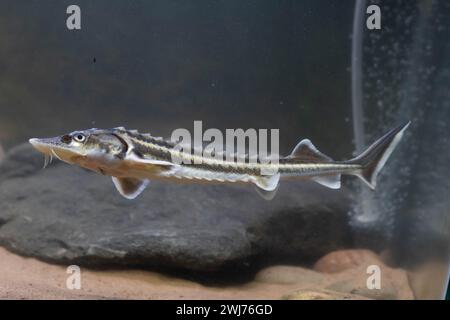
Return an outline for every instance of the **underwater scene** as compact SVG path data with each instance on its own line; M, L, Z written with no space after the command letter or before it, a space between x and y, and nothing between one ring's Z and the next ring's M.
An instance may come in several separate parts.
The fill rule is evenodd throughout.
M445 0L325 0L239 1L211 0L191 1L169 0L22 1L0 0L0 299L265 300L384 300L445 299L449 280L450 246L450 2ZM271 313L267 306L254 312Z

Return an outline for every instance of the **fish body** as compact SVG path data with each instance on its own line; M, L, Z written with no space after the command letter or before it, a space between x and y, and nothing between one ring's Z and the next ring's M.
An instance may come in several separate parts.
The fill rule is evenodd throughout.
M341 186L341 175L351 175L358 176L373 190L376 185L376 178L388 158L400 140L409 123L408 122L391 130L375 142L362 154L348 161L335 161L321 152L307 139L300 141L289 156L270 161L266 159L250 159L236 156L232 158L218 155L207 156L181 148L177 143L121 127L110 129L89 129L51 138L37 139L30 139L30 143L39 151L46 156L46 164L54 157L70 164L77 165L104 175L111 176L118 191L127 199L134 199L146 188L150 180L156 179L219 183L247 183L255 185L258 192L266 199L273 199L281 179L289 178L310 179L330 188L337 189Z

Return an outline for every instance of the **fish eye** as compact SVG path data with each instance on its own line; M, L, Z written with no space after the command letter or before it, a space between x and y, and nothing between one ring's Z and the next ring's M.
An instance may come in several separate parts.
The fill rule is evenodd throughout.
M81 143L85 141L86 140L86 136L84 134L80 133L76 133L73 137L74 140Z

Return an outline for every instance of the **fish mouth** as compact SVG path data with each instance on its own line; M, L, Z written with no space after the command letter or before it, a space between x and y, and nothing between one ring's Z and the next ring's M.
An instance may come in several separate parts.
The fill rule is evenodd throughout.
M57 138L43 138L45 139L31 138L33 139L29 139L29 143L38 151L46 155L55 155L55 151L65 152L69 152L73 153L74 151L69 148L63 146L59 143L59 139Z
M75 162L71 159L80 155L76 151L66 147L60 145L59 138L47 138L41 139L37 138L29 139L29 143L38 151L44 155L45 159L44 165L44 169L53 159L53 157L65 162L71 163Z

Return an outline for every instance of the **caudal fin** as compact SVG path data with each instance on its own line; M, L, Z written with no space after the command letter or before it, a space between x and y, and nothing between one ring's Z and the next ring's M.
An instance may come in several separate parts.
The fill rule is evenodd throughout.
M376 179L379 173L385 164L387 160L401 139L405 130L410 125L410 121L407 122L391 130L372 144L370 147L357 157L349 161L349 163L360 164L362 169L354 173L356 175L364 181L371 189L375 189L376 185Z

